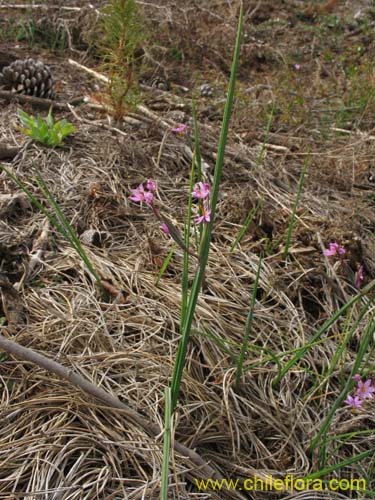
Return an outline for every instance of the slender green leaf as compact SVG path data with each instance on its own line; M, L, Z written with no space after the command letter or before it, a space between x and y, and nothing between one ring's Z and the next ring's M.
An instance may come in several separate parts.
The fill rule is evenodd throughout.
M201 238L200 261L193 281L186 313L186 319L183 326L182 335L179 344L175 362L171 385L172 393L172 407L175 409L178 399L188 343L196 306L199 294L203 281L205 269L208 259L212 230L214 221L225 151L229 127L230 118L233 101L237 69L239 57L243 17L243 6L241 2L240 13L235 47L228 92L224 113L215 168L213 188L211 194L211 220L205 227Z
M300 177L298 187L296 199L293 208L291 219L289 225L285 244L284 255L284 259L286 259L288 255L292 234L295 222L296 214L300 199L302 191L304 180L305 175L308 167L310 158L308 156L305 161Z
M253 315L257 292L262 263L262 259L263 258L259 257L259 261L254 283L253 291L251 299L250 307L245 327L244 337L237 365L236 376L236 390L239 390L240 383L243 370L243 365L246 353L247 353L249 338L251 330L253 319Z
M160 500L168 500L168 486L169 464L169 460L171 444L171 423L172 415L171 394L171 390L169 387L165 389L165 421L164 437L163 454L163 458L161 480L161 487Z
M157 286L160 280L164 274L170 262L176 248L176 246L174 245L169 252L163 263L159 272L157 278L155 282L155 286Z

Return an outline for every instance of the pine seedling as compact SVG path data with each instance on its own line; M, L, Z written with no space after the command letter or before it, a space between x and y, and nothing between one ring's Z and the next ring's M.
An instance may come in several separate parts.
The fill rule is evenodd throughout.
M144 30L141 16L135 0L109 0L101 11L99 20L97 45L99 54L102 59L102 68L108 75L109 80L108 87L108 99L111 112L115 118L121 118L130 109L135 106L138 100L138 88L136 64L137 60L136 54L144 38Z

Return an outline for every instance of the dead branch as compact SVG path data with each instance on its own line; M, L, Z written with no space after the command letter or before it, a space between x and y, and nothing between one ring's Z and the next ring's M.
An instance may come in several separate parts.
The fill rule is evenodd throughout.
M33 363L78 387L85 393L90 395L99 400L107 406L121 410L124 416L133 423L141 427L150 437L154 438L160 434L162 430L157 426L149 421L144 417L114 396L94 384L72 370L49 358L29 348L23 346L13 341L7 339L0 333L0 348L20 359ZM174 440L174 447L175 451L188 460L194 468L187 473L192 478L202 477L217 478L221 477L217 471L209 465L193 450ZM244 498L235 492L223 492L220 493L228 498ZM6 326L2 331L6 330Z
M52 107L53 109L64 110L69 110L68 104L72 105L76 105L83 102L85 98L76 98L68 103L42 98L20 94L15 93L10 91L0 90L0 99L4 99L9 102L16 100L23 104L29 104L32 106L44 109L48 109Z

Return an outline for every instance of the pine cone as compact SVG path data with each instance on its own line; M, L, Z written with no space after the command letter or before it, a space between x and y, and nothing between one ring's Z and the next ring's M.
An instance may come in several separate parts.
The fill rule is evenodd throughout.
M0 73L0 88L21 94L31 95L44 98L53 98L53 81L50 68L40 61L30 58L23 60L16 60L8 66L4 67Z
M151 81L151 87L161 90L168 91L170 88L169 83L166 78L165 78L162 76L155 76Z
M212 97L213 95L213 89L210 84L206 83L204 84L202 84L200 88L200 93L202 97Z

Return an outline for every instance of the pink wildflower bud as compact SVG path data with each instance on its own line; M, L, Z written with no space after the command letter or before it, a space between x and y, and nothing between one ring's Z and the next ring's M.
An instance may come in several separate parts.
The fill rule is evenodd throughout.
M356 381L360 381L361 380L361 376L358 374L354 374L356 375L352 376L352 379Z
M167 225L168 224L163 223L161 226L161 228L164 232L166 234L170 234L170 231Z
M144 200L148 205L152 205L153 201L153 193L149 191L148 191L144 193Z
M364 279L364 273L363 275L364 268L363 270L363 265L358 265L358 269L356 274L355 287L359 289Z
M154 180L150 179L148 179L146 184L146 188L150 191L152 191L152 192L156 190L156 182Z
M333 256L337 254L337 253L341 255L346 253L346 252L345 248L341 247L338 243L334 241L335 242L331 242L329 246L329 249L325 249L323 253L326 256Z

